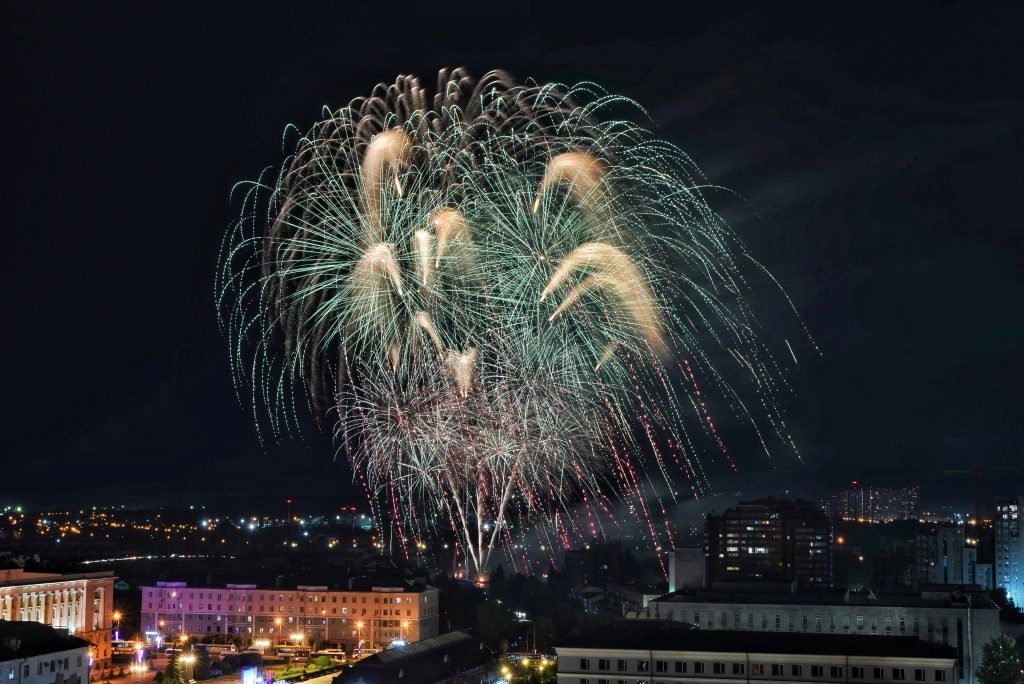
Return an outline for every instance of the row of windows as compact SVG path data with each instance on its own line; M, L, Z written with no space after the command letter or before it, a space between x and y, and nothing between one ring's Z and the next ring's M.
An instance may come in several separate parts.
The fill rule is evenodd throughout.
M391 598L375 596L373 602L377 604L382 603L393 603L397 604L404 603L410 604L414 601L411 596ZM228 601L253 601L253 594L228 594ZM317 596L309 595L308 602L327 602L327 596ZM198 592L198 599L205 599L214 600L214 593L205 592ZM360 597L352 596L352 603L367 603L367 596ZM167 598L185 598L184 592L170 592ZM259 601L274 601L274 595L270 594L267 600L265 594L259 594ZM286 599L285 594L279 594L277 600L283 603ZM287 601L291 602L295 601L295 594L289 594ZM330 597L332 603L338 603L338 596L334 595ZM341 596L341 603L348 603L348 596ZM147 598L154 598L154 593L151 589L147 594ZM188 599L195 599L195 592L189 592ZM216 600L222 600L223 593L216 593ZM298 601L307 602L307 597L300 595ZM158 598L164 598L164 592L160 591ZM422 602L426 602L425 594Z
M678 674L702 674L709 673L706 666L711 665L710 673L720 675L730 673L734 675L745 675L746 662L718 662L706 663L702 661L665 661L657 660L655 664L655 673L667 673L671 671ZM825 678L827 668L827 677L831 679L844 679L844 665L809 665L807 669L811 678ZM781 664L750 663L751 675L782 677L786 676L786 666ZM911 672L915 682L945 682L947 673L941 669L933 669L933 678L929 681L927 668L913 668ZM867 680L868 668L860 666L850 666L850 679ZM898 681L906 681L909 669L900 667L891 667L891 680ZM791 664L789 668L789 677L804 677L805 666L801 664ZM885 679L885 667L873 667L870 672L872 680L880 681ZM636 672L645 673L650 671L650 660L635 660ZM616 671L627 672L628 661L620 658L616 663ZM598 659L598 670L610 670L610 660ZM590 670L590 658L580 658L580 669L584 671ZM607 679L597 679L595 684L611 684ZM579 684L590 684L590 679L581 679ZM624 680L618 680L617 684L633 684Z
M62 659L52 659L48 661L43 660L37 661L36 665L37 675L42 675L44 671L55 672L59 669L67 670L70 669L70 657L65 657ZM7 680L15 680L16 667L12 667L8 672ZM30 677L30 664L24 664L23 668L23 677ZM82 667L83 663L83 656L78 654L76 667Z
M375 609L372 615L398 616L402 616L402 609ZM188 612L203 611L204 609L201 603L196 609L195 604L188 604ZM266 616L257 616L257 621L261 622L269 621L273 619ZM349 615L348 607L344 607L340 610L342 615ZM168 609L185 611L183 607L180 605L176 608L169 605ZM412 609L406 609L405 614L406 617L411 617L413 613ZM213 611L213 604L207 604L206 610ZM331 614L338 614L338 608L331 608ZM367 616L367 609L362 607L361 614ZM222 604L217 604L217 611L222 610ZM147 608L153 611L153 604L149 603ZM356 615L358 609L353 608L351 614ZM294 612L292 606L289 606L289 613ZM264 606L260 606L260 613L264 612ZM300 607L299 613L304 613L304 608ZM228 604L228 611L231 611L233 607ZM207 619L211 619L212 615L206 615ZM190 616L202 619L201 615L199 616ZM253 616L247 616L249 622ZM278 612L283 612L283 606L278 607L282 610ZM321 613L326 615L326 608ZM158 608L163 610L163 605ZM289 622L294 618L289 617ZM311 613L316 612L311 609ZM427 609L426 613L431 612ZM220 619L219 615L216 619Z

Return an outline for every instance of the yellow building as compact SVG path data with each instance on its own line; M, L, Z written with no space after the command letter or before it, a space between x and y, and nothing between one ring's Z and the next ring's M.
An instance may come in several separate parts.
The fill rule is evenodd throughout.
M95 667L109 667L111 659L111 643L114 582L116 578L112 572L69 574L26 572L20 569L0 570L0 620L37 622L59 629L66 629L71 634L87 641L93 645L91 656Z

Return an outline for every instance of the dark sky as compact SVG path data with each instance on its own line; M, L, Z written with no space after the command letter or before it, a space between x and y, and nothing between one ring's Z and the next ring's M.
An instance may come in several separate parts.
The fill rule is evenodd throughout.
M742 474L722 489L824 491L851 479L894 485L922 482L935 493L970 481L941 475L942 468L1015 465L1022 441L1021 164L1024 155L1020 3L915 2L767 8L691 3L669 13L631 1L611 15L586 4L562 12L549 3L384 3L368 2L225 3L5 3L0 11L0 105L4 127L3 351L6 395L0 463L0 502L190 500L216 493L272 500L301 495L346 501L349 476L327 439L312 438L263 450L231 384L226 342L217 330L213 286L218 245L239 207L228 198L232 186L281 161L281 133L288 122L307 130L325 104L335 108L399 73L417 73L431 84L439 67L465 65L479 75L495 67L542 81L592 80L637 100L649 110L655 131L688 151L711 181L741 195L721 208L733 227L788 291L822 354L802 353L790 421L807 464L740 455ZM992 490L1023 489L1022 477L989 477Z

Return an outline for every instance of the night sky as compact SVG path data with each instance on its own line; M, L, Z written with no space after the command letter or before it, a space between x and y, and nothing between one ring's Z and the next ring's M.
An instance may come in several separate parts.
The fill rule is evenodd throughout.
M600 14L593 4L562 13L546 2L388 4L384 2L204 3L192 11L172 3L4 3L0 13L0 105L5 132L3 266L4 435L0 447L0 503L95 503L190 502L219 495L278 504L285 496L355 504L348 468L325 436L261 448L248 411L233 393L226 340L218 332L213 287L218 245L241 205L229 197L232 186L282 161L281 136L286 123L309 129L325 104L336 108L400 73L416 73L431 85L440 67L468 66L477 76L497 67L541 81L593 81L642 103L657 134L683 147L714 183L734 190L715 205L791 296L821 354L802 342L789 419L806 464L789 456L738 455L742 473L719 483L725 492L821 494L851 479L887 485L921 484L935 497L971 481L942 475L941 469L1018 464L1024 435L1021 216L1024 102L1020 89L1022 9L1019 3L891 3L786 11L704 3L670 15L631 1L617 14ZM1024 477L989 477L992 491L1024 490Z

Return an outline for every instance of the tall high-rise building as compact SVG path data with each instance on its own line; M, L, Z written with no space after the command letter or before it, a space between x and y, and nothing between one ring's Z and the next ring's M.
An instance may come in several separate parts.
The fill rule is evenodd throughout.
M827 506L830 519L834 521L839 520L879 523L900 520L917 520L919 513L919 491L917 487L910 487L898 489L859 486L855 480L851 487L831 496L827 502Z
M807 501L767 499L744 502L718 516L709 516L706 521L705 542L707 553L707 577L712 583L723 581L796 581L803 586L827 586L831 580L831 560L829 546L829 523L824 511Z
M912 579L915 590L926 584L973 584L977 549L966 540L964 526L951 523L940 523L919 528L915 533L915 565Z
M1024 605L1024 548L1024 528L1021 517L1024 512L1024 496L1019 495L1012 498L997 500L994 519L995 545L995 558L994 579L996 588L1005 588L1008 595L1019 606Z

